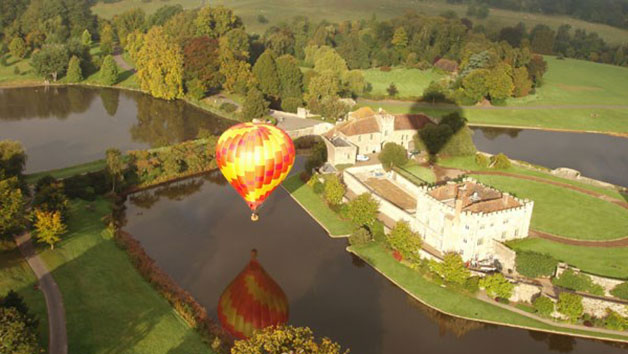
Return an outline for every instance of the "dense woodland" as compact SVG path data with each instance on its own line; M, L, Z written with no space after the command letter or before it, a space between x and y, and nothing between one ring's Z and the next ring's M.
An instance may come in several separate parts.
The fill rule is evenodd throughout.
M626 66L626 47L611 47L595 34L564 25L556 31L542 24L530 29L523 24L494 31L452 14L432 17L409 12L392 20L380 21L376 17L355 21L311 23L306 17L296 17L289 22L270 27L262 36L247 33L241 19L229 9L221 6L187 10L178 5L165 5L149 16L138 8L116 15L111 21L99 19L92 15L87 2L79 0L10 0L2 2L0 16L2 49L19 58L27 58L38 75L54 81L64 76L66 82L80 82L88 74L99 72L99 81L105 85L115 84L120 76L112 54L119 48L125 50L137 68L137 78L141 89L157 97L169 100L185 97L198 100L219 91L238 94L245 98L241 113L245 120L264 116L270 107L293 112L302 105L314 113L332 120L342 116L349 109L342 99L369 95L370 88L362 73L361 69L400 67L437 70L448 74L445 79L431 83L421 98L430 102L445 101L466 105L489 101L493 104L500 104L510 97L522 97L534 92L547 68L541 54L552 54ZM387 91L394 97L395 86Z

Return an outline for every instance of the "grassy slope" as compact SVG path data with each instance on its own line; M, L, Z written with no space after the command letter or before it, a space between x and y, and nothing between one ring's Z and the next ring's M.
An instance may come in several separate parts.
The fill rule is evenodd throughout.
M39 337L42 348L46 348L48 340L48 327L46 306L43 294L33 288L37 283L37 279L29 266L20 253L18 249L13 242L7 241L0 241L0 297L4 297L9 290L14 290L24 297L24 299L31 313L36 315L39 321Z
M99 171L106 167L106 161L103 159L86 163L59 169L41 172L30 174L26 176L26 181L30 184L35 184L41 178L47 175L50 175L57 179L61 179L84 173Z
M316 195L313 191L312 188L306 185L301 180L297 174L287 179L283 183L283 187L296 199L305 206L318 222L324 225L329 231L332 236L338 236L350 234L354 228L349 221L343 220L327 206L320 196Z
M450 4L442 0L421 1L407 0L246 0L171 0L166 4L181 4L185 8L193 8L205 4L216 5L221 4L234 9L242 18L248 28L258 33L262 33L268 27L290 19L296 15L308 16L312 21L317 22L322 20L335 21L362 19L368 19L375 13L379 19L385 19L401 15L408 10L413 10L431 15L437 15L449 10L456 12L461 17L465 17L467 6ZM552 16L517 12L505 10L492 9L488 18L483 20L473 19L475 24L495 24L499 26L514 25L523 21L529 29L538 24L545 24L555 29L563 23L571 24L573 28L582 28L588 31L594 31L611 43L618 44L624 44L628 31L601 24L596 24L561 16ZM115 15L131 8L140 7L151 14L164 3L157 1L146 2L134 0L123 0L119 2L107 4L99 1L92 9L95 14L109 19ZM257 20L258 14L262 14L269 20L269 24L260 24Z
M354 251L373 266L398 283L408 291L420 298L426 303L441 310L469 318L533 327L544 329L583 334L593 334L582 331L563 330L492 305L479 300L440 286L425 279L414 271L394 260L390 253L377 243L372 243L366 246L354 247Z
M421 166L413 162L411 162L402 168L406 171L424 181L430 183L436 182L436 177L432 171L432 170L426 167Z
M517 250L529 250L549 254L562 261L579 268L586 272L602 276L628 280L628 247L618 248L602 248L582 247L562 244L538 238L510 242L509 245Z
M620 206L578 192L539 182L518 179L513 177L478 175L470 175L481 182L492 186L503 191L509 192L519 197L534 200L534 206L531 227L549 233L575 239L592 240L609 240L628 236L628 211Z
M380 95L388 96L387 89L391 83L394 83L399 92L397 98L412 97L418 97L422 96L424 89L428 86L431 81L436 81L444 76L431 70L408 69L402 68L396 68L388 72L384 72L379 69L370 69L362 71L367 82L371 84L372 88L371 95Z
M168 352L207 353L211 351L203 344L199 335L179 318L171 307L135 270L124 252L116 247L113 241L104 237L106 233L100 218L110 211L110 202L100 199L94 202L75 201L71 202L71 214L69 224L70 233L64 236L62 241L54 251L46 250L41 252L42 257L49 267L64 296L70 351L79 353L105 353L120 352L145 353L164 353ZM86 209L88 205L92 207L92 211Z

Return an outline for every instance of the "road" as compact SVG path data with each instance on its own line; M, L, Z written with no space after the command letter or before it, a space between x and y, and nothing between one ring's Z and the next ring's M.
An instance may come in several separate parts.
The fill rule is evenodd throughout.
M30 233L28 232L14 238L22 254L37 277L39 284L39 289L43 292L47 307L49 327L49 341L48 354L67 354L68 350L66 324L65 313L62 295L57 284L48 270L44 262L35 252Z

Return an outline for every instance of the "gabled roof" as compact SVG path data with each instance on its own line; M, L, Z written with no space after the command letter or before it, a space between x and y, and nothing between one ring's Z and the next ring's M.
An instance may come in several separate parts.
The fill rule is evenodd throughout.
M344 135L349 136L376 133L380 132L380 128L376 118L373 116L365 118L351 120L336 127L336 131L342 132Z
M474 213L487 213L514 208L521 205L514 197L504 194L499 191L474 182L467 181L456 184L447 184L436 187L429 192L432 197L444 203L454 207L456 199L462 199L462 211L466 211Z
M360 108L355 111L350 113L351 117L356 119L365 118L373 116L376 112L369 107L370 106L366 106Z
M428 116L421 114L398 114L400 115L395 115L394 130L417 130L421 129L428 123L432 123L432 120Z

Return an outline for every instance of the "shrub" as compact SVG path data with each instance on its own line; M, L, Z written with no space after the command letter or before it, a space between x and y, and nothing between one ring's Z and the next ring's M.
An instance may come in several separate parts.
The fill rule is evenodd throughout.
M614 311L607 307L607 315L604 320L604 326L609 329L614 330L622 331L628 328L628 319L624 318L618 313Z
M549 316L553 313L554 309L554 303L549 297L541 295L534 300L533 303L534 308L537 313L543 316Z
M234 104L227 102L223 102L219 107L219 109L227 113L232 113L236 111L237 110L237 106Z
M476 276L471 276L465 281L464 285L464 289L471 294L476 294L479 290L480 284L479 286L480 281L480 277Z
M339 344L332 341L328 338L324 338L317 342L312 331L307 327L278 326L276 327L272 326L256 332L251 338L243 340L236 340L231 351L232 354L267 353L317 353L338 354L343 353ZM348 349L344 354L349 352Z
M514 285L507 280L501 273L497 273L485 277L481 279L479 283L480 287L485 289L487 294L492 297L496 297L504 299L509 299L512 295L514 289Z
M189 97L195 100L200 100L204 97L207 90L207 86L206 85L202 80L198 79L195 78L186 82L186 86L187 92Z
M281 100L281 107L283 111L295 113L297 112L298 108L303 106L303 100L299 97L287 97Z
M363 245L368 243L372 241L373 239L371 233L366 228L362 227L360 227L353 232L349 238L349 243L352 245Z
M577 291L580 291L602 296L604 295L604 291L603 287L598 284L593 283L591 277L585 274L579 273L574 272L571 268L562 273L560 277L552 279L552 282L554 285Z
M394 83L391 83L387 89L388 96L393 97L397 96L399 92L398 89Z
M9 50L11 54L12 55L17 58L22 59L23 59L26 54L28 49L25 42L24 41L21 37L17 37L13 38L9 45Z
M118 67L115 61L111 55L107 55L104 59L102 64L100 68L99 76L99 80L101 84L106 85L114 85L118 80Z
M345 193L345 187L340 180L337 175L330 175L325 181L324 188L324 192L325 200L331 205L338 205L341 203Z
M485 168L488 167L489 163L489 159L485 155L480 153L476 153L475 158L475 164L479 167Z
M445 255L442 262L432 261L430 263L430 268L446 281L458 285L463 285L470 276L470 271L466 267L460 255L456 253L450 252Z
M378 202L368 193L364 193L348 203L348 208L347 213L351 221L357 226L371 226L375 223L378 211Z
M501 153L498 154L493 156L492 156L490 160L490 165L492 168L499 169L507 169L511 167L511 163L509 159L505 154Z
M380 66L380 71L385 72L389 72L393 69L389 66L382 66L381 68Z
M317 179L313 184L312 186L314 193L319 194L320 194L324 193L325 189L325 185L319 181Z
M395 166L399 167L404 165L408 163L407 151L404 147L400 145L395 143L390 142L385 144L382 150L378 155L378 158L382 164L383 168L388 171Z
M557 307L557 311L562 314L568 317L571 322L576 322L579 317L582 316L583 312L582 297L576 294L573 294L564 292L560 293L558 302Z
M558 261L551 256L548 255L530 251L517 252L516 259L516 269L520 274L531 278L535 278L545 276L550 276L554 274Z
M260 14L257 17L257 21L262 24L264 24L268 23L268 20L264 15Z
M80 64L80 60L77 56L72 56L69 62L68 66L68 70L66 76L67 81L71 83L75 83L83 80L83 77Z
M15 75L20 75L21 72L18 66L17 65L14 67L14 71L13 71Z
M624 282L614 287L610 292L613 296L626 300L628 300L628 282Z
M422 246L422 241L419 235L411 230L409 224L404 221L398 221L393 228L387 238L388 243L391 248L401 253L403 257L412 263L417 263L421 260L419 252Z

